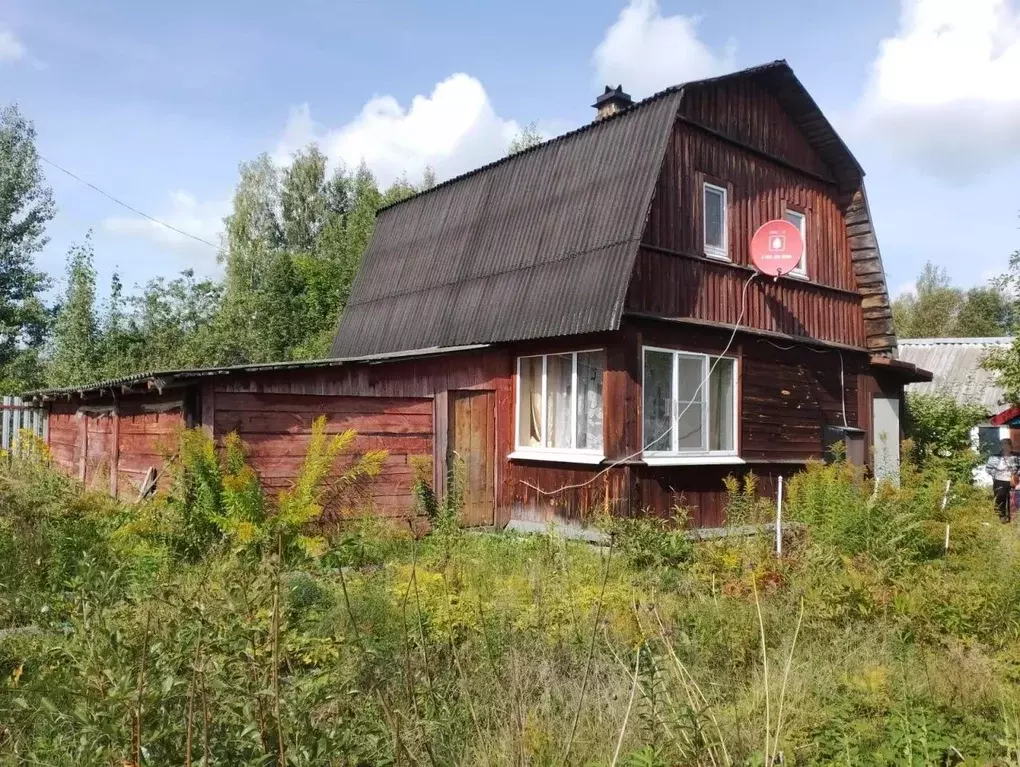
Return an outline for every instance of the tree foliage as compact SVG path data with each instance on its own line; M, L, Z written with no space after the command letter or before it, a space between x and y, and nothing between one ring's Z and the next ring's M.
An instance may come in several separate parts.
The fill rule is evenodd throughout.
M1020 403L1020 327L1016 327L1020 322L1020 250L1016 250L1010 257L1008 272L997 281L997 286L1006 296L1009 303L1013 343L1006 349L993 351L984 362L985 367L995 372L999 383L1003 387L1005 399L1013 403Z
M102 369L102 342L100 325L96 311L96 274L91 234L81 244L71 246L67 259L66 285L61 304L53 329L51 356L49 362L49 379L54 385L63 386L74 384L94 378Z
M955 478L961 481L969 481L971 471L979 458L972 445L970 430L986 418L985 408L980 405L958 403L953 393L908 394L906 404L905 432L912 443L913 458L918 465L924 467L934 464L945 464Z
M70 250L66 290L60 304L49 345L45 379L50 385L67 385L144 370L164 370L197 366L324 357L371 235L377 210L435 184L435 175L429 168L420 186L401 178L383 192L364 163L354 170L341 166L331 170L326 157L315 145L298 152L289 166L280 169L266 154L241 165L231 212L224 222L223 280L197 279L190 269L173 278L157 277L128 296L118 275L113 274L107 299L99 303L91 237Z
M532 121L524 126L521 130L511 141L507 150L507 156L512 155L538 145L544 142L544 138L538 129L536 122Z
M56 210L51 190L46 186L35 145L36 133L33 124L22 115L15 104L0 109L0 386L6 392L21 390L38 382L39 374L37 354L44 341L49 318L40 296L48 285L47 277L35 268L34 257L46 245L45 227L55 214Z
M998 284L966 290L953 286L944 267L937 266L928 262L917 280L916 289L898 297L893 302L894 325L900 338L937 337L991 337L1007 335L1013 322L1014 311L1009 298Z

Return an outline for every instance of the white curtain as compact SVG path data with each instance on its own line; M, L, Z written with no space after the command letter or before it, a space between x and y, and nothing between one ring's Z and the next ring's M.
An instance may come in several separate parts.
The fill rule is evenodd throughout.
M573 354L568 354L548 355L547 362L547 380L548 424L549 433L548 448L569 449L573 447L571 436L571 414L573 367Z
M593 353L581 353L577 355L577 379L576 422L577 426L576 445L577 449L601 449L603 442L602 382L605 365L605 359L602 351Z
M734 377L735 363L730 359L722 358L717 361L710 358L709 363L715 366L710 377L709 390L710 411L709 416L709 449L728 451L735 449L734 436L734 420L735 416L733 403Z
M540 447L542 443L542 357L526 357L519 360L519 405L518 444L524 447Z

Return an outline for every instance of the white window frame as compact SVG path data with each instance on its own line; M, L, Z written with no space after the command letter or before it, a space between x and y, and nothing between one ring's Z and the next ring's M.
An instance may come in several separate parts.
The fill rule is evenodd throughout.
M702 219L703 249L706 256L727 261L731 260L728 249L728 192L727 188L705 181L702 186ZM721 223L722 233L722 246L709 245L707 241L707 211L706 198L709 191L718 193L721 198L721 205L722 219Z
M806 213L795 209L787 208L783 217L791 223L787 217L793 216L799 218L799 228L803 245L802 253L799 263L789 273L789 275L803 279L808 279L807 264L807 218Z
M578 394L577 359L579 354L602 354L605 361L605 350L601 348L559 352L518 356L516 362L515 407L514 412L514 450L508 457L513 459L539 460L591 464L598 464L604 460L604 439L605 405L603 398L603 432L600 436L600 444L598 448L556 448L547 446L549 437L548 422L548 387L547 374L549 357L571 355L570 439L572 443L577 439L577 398ZM521 445L520 435L521 379L521 360L542 358L541 390L542 406L542 446Z
M702 362L702 380L698 391L702 407L702 422L703 448L679 448L677 429L671 429L669 449L645 450L645 421L642 408L641 427L641 443L645 462L651 465L677 465L740 464L744 462L739 458L739 414L740 362L739 358L727 355L714 355L653 346L642 346L642 403L644 402L645 372L647 352L673 354L671 369L671 420L678 411L679 358L700 358ZM732 399L733 417L732 450L709 450L709 416L711 408L709 403L707 386L713 363L717 359L727 359L733 364L733 384Z

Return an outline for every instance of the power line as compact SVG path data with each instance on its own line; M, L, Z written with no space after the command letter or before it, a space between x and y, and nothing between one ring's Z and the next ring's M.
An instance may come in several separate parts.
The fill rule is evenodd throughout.
M42 160L49 165L90 188L110 200L135 214L174 232L208 246L222 253L226 252L223 248L203 238L185 231L152 216L126 203L93 184L45 157L41 155L36 155Z

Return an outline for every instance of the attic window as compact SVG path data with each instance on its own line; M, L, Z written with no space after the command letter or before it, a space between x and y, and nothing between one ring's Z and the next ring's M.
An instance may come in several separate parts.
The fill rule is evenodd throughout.
M605 360L604 351L596 350L523 357L518 358L518 365L516 450L512 457L555 458L554 454L589 455L595 463L601 460L603 451L603 425L602 382Z
M704 250L705 254L710 257L729 260L727 237L727 189L705 182L703 186L703 216Z
M806 215L802 212L787 208L785 212L785 219L799 229L804 245L801 258L797 265L790 270L790 275L802 278L807 278L806 247L807 249L807 234Z

